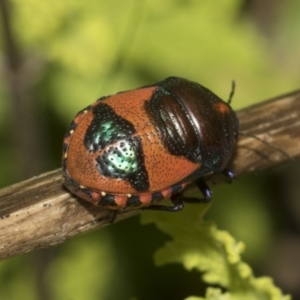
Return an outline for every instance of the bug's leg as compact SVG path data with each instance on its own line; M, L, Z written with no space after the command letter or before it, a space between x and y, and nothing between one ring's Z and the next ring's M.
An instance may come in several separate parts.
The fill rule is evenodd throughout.
M200 179L196 181L197 188L198 187L202 193L204 197L204 198L198 200L204 203L207 203L211 201L212 196L212 192L208 186L205 182L204 180L200 180Z
M211 200L212 196L212 192L203 179L198 179L195 183L202 193L203 194L203 198L191 197L184 197L183 200L184 202L191 203L209 203Z
M226 170L225 168L222 172L224 175L230 179L230 181L234 180L236 177L234 173L235 172L233 172L230 170L226 168Z
M117 216L118 212L117 210L111 210L108 215L107 217L108 223L113 224Z
M170 198L173 204L173 206L158 205L152 205L148 207L142 208L145 210L168 211L169 212L177 212L182 210L184 206L184 202L193 203L206 203L210 202L212 197L212 193L208 186L207 185L204 180L197 180L195 183L202 193L204 197L203 198L191 197L184 197L179 193L172 196Z
M152 205L148 207L142 208L144 210L151 210L160 211L173 212L177 212L182 210L184 206L184 202L183 202L185 198L182 197L180 193L179 193L170 197L171 200L173 204L172 206L162 205Z

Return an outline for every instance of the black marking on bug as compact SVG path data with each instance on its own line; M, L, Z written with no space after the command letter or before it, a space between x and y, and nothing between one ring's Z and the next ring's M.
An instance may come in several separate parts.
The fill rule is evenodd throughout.
M86 133L84 137L84 144L87 150L92 152L101 151L107 146L116 142L122 139L130 138L136 131L132 123L128 121L116 114L112 108L108 105L104 103L100 103L92 109L93 115L93 119L91 123L87 129Z
M154 92L151 98L145 102L145 110L158 131L165 148L172 154L178 156L184 156L195 163L199 162L201 157L199 148L200 142L199 136L197 133L195 126L181 103L174 94L167 91L163 87L158 87Z
M64 183L68 186L73 188L74 189L78 189L83 190L80 187L79 183L69 176L66 176L66 174L64 174L63 179ZM65 173L66 167L67 160L65 159L63 163L63 170Z
M142 145L141 141L139 137L131 137L131 138L117 142L113 145L104 150L102 154L95 159L97 163L96 168L101 175L112 178L122 180L127 180L136 191L140 192L149 190L149 180L147 171L144 164L144 158L142 149Z
M106 194L105 196L101 196L101 198L97 204L97 205L102 206L109 206L114 207L112 206L117 206L117 204L116 204L114 195L110 194Z
M90 189L86 188L80 188L81 192L88 196L90 198L92 198L92 195L93 193Z
M154 192L152 195L151 203L152 202L154 202L159 201L163 199L164 199L164 197L162 193L160 192Z
M182 189L182 185L180 184L178 184L171 187L171 195L173 195L179 193Z
M63 172L65 172L67 167L67 159L64 158L62 161L62 166ZM65 150L64 153L66 152Z
M175 77L170 77L156 84L158 86L150 99L145 102L145 109L148 115L159 134L164 146L169 153L173 155L185 157L192 162L201 164L201 168L205 168L210 172L219 172L227 166L232 155L233 147L237 137L238 121L235 113L230 106L208 89L194 82Z
M92 105L90 105L81 110L76 114L75 118L80 115L85 113L87 111L91 109L92 107Z
M70 144L64 143L63 144L63 149L62 149L64 154L67 152L69 145Z
M75 130L78 124L76 122L72 121L64 137L65 138L69 137L71 134L71 132Z
M100 102L108 98L109 97L111 96L103 96L99 98L96 102Z
M141 204L140 197L137 195L132 195L132 196L128 198L127 202L127 206L134 206L136 207L141 206L142 202Z

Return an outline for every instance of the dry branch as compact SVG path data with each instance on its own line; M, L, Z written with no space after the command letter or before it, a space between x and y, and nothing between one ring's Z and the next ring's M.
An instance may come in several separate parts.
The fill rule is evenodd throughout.
M61 183L61 170L58 169L10 186L0 190L0 260L37 249L59 244L73 236L108 225L111 218L111 211L104 208L97 207L76 198L68 193ZM288 156L275 148L249 136L241 136L239 140L231 168L238 176L258 170L263 170L292 160L300 156L300 90L292 93L269 100L242 110L237 113L240 121L240 131L247 135L254 135L284 151ZM142 212L141 210L118 211L116 222ZM208 182L216 181L220 182L225 180L219 176L211 178Z

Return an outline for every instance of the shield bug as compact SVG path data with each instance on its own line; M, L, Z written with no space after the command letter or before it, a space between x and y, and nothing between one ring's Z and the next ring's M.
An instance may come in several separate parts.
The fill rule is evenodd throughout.
M238 120L230 105L222 100L211 91L199 84L182 78L170 77L157 83L132 90L101 98L78 113L71 124L64 138L63 151L63 182L69 190L78 196L96 205L103 206L113 209L121 209L129 207L138 207L169 211L177 211L183 209L183 201L210 201L211 193L203 178L213 173L224 173L231 178L234 174L226 169L233 154L238 135ZM203 199L183 198L180 192L190 183L195 183L203 194ZM168 197L173 201L173 206L157 205L156 202Z

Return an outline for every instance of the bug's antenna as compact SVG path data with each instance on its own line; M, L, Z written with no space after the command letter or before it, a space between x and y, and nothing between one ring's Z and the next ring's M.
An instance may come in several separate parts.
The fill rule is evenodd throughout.
M232 80L232 86L228 101L227 100L228 105L230 105L235 92L235 85L236 87L235 82L236 81Z
M292 157L281 149L273 144L270 143L254 135L250 134L246 133L248 134L242 133L244 132L239 132L239 136L240 135L248 137L251 137L261 142L277 151L281 153L285 156L291 160L293 160L293 157Z

